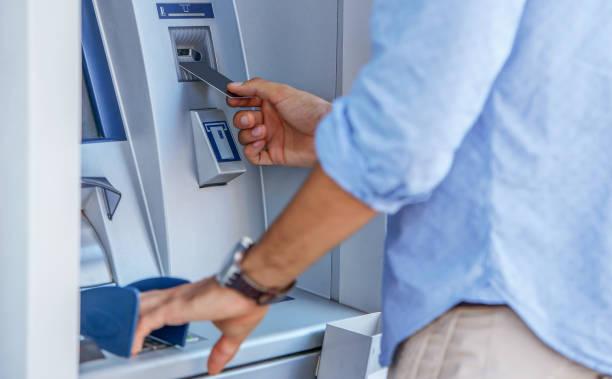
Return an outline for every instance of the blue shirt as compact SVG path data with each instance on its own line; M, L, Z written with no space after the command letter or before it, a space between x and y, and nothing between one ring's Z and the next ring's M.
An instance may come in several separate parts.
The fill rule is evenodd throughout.
M567 357L599 372L612 373L612 0L376 0L372 25L373 57L359 75L350 94L334 102L333 111L319 126L315 142L322 167L340 186L375 209L389 214L384 280L382 364L389 364L397 344L461 301L510 305L542 341Z

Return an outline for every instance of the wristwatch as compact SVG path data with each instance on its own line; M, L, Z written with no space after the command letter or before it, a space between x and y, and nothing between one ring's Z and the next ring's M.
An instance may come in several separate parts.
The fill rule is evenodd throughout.
M253 241L247 237L243 237L236 245L232 251L221 271L217 274L216 278L220 285L227 288L231 288L239 292L243 295L253 300L260 305L264 305L272 303L284 297L295 285L295 281L284 288L267 288L258 284L242 271L241 264L248 253L250 248L254 245Z

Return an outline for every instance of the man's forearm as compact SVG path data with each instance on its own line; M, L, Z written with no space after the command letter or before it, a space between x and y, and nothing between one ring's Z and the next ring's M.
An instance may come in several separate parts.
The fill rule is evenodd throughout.
M286 286L328 251L364 225L375 215L375 211L342 189L317 165L303 186L285 210L264 235L259 243L253 247L243 264L243 270L256 282L267 287L277 288Z

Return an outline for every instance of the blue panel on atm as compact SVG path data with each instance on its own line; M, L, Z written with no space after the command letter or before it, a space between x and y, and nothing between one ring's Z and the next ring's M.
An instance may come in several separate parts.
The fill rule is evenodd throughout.
M88 289L81 291L80 318L80 334L91 339L102 349L122 357L130 357L139 315L140 299L140 293L149 291L166 289L189 283L183 279L167 277L157 277L139 281L124 287L107 286ZM187 338L188 324L172 326L165 326L152 332L151 336L171 345L184 346Z
M80 334L91 339L101 348L112 353L126 358L130 356L135 331L138 318L139 300L139 292L136 288L109 287L111 286L82 290L80 298Z
M226 162L232 162L241 160L230 130L225 121L217 121L215 122L207 122L203 123L204 130L208 138L214 152L217 161L221 163Z
M211 3L157 3L157 10L160 19L182 19L205 18L214 18L213 8Z
M141 292L145 292L155 290L161 290L171 288L189 283L189 281L183 279L168 277L157 277L139 281L131 284L128 287L134 288ZM181 325L167 326L160 329L153 331L151 335L169 344L174 345L185 346L188 332L188 324Z
M127 140L119 106L104 48L92 0L82 0L82 41L83 67L83 142L121 141Z

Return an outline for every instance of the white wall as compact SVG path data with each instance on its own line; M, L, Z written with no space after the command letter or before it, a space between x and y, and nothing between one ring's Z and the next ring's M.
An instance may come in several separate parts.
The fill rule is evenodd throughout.
M54 1L3 1L0 16L0 337L0 378L55 378L70 379L78 377L78 282L79 142L81 103L80 94L80 0Z

